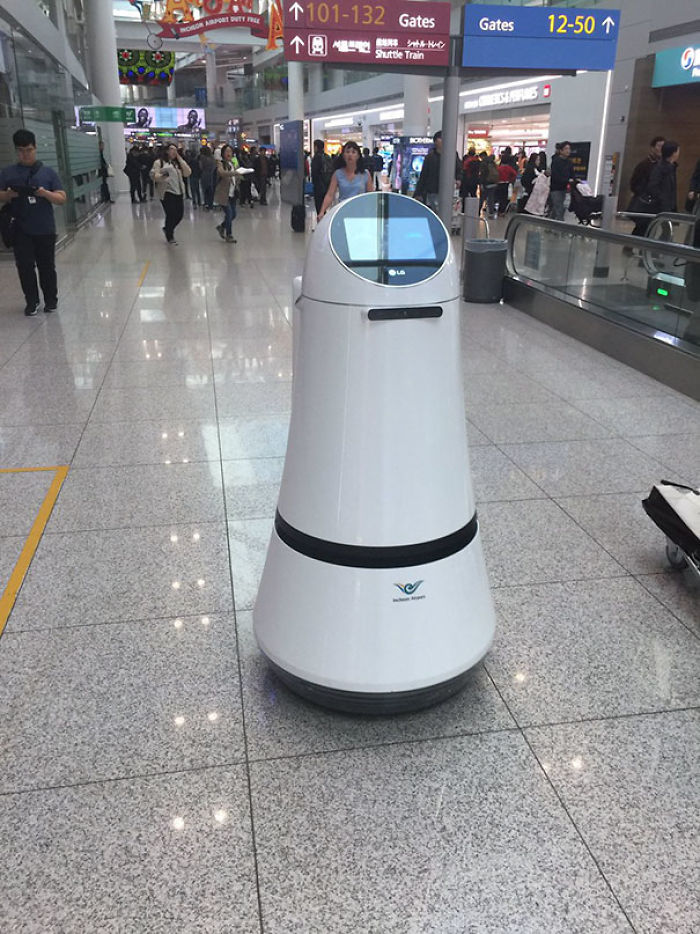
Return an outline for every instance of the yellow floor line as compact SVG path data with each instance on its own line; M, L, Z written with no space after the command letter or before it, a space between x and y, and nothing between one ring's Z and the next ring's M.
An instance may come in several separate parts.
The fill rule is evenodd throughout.
M150 266L150 261L146 261L145 265L138 283L138 289L140 289L146 277L148 270Z
M53 471L55 475L37 516L7 585L0 599L0 635L2 635L22 584L28 570L69 469L68 465L49 468L37 468L1 469L0 473Z

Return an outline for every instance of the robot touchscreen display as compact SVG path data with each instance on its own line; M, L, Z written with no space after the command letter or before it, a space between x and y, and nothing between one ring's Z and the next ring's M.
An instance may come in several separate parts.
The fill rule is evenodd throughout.
M428 219L423 217L394 217L383 225L379 225L376 218L360 217L346 217L343 222L350 261L362 261L375 262L379 260L386 260L394 263L413 260L436 260L436 250Z

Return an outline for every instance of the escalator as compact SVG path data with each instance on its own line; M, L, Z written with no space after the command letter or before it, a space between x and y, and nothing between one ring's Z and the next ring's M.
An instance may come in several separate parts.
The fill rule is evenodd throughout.
M505 233L508 244L508 279L505 292L508 302L689 394L700 397L700 223L691 215L663 214L652 220L645 239L589 227L578 227L520 213L512 218Z

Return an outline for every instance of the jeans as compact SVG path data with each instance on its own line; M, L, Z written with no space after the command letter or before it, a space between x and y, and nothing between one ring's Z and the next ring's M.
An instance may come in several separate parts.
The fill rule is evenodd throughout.
M215 188L213 181L202 182L204 204L208 209L213 209Z
M236 199L229 196L228 203L224 209L224 221L223 221L225 233L227 237L232 237L232 223L236 216Z
M164 229L166 238L168 242L174 241L174 231L176 227L182 219L184 214L184 200L182 195L177 195L171 192L166 192L162 202L163 208L165 215L165 224Z
M39 279L45 302L49 305L56 305L58 296L57 291L57 277L55 265L55 253L56 235L29 235L18 229L15 235L14 254L21 285L27 304L39 304L39 296L35 268L38 269Z
M555 191L550 191L550 198L552 210L552 219L563 221L564 219L564 205L566 192L557 190Z

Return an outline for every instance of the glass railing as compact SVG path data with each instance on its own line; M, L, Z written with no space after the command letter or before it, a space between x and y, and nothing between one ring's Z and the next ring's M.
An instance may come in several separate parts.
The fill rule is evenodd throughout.
M694 219L686 215L660 215L649 227L650 236L641 238L588 227L577 227L559 222L522 214L512 217L507 229L509 272L512 278L534 288L561 298L587 312L593 313L700 357L700 252Z

